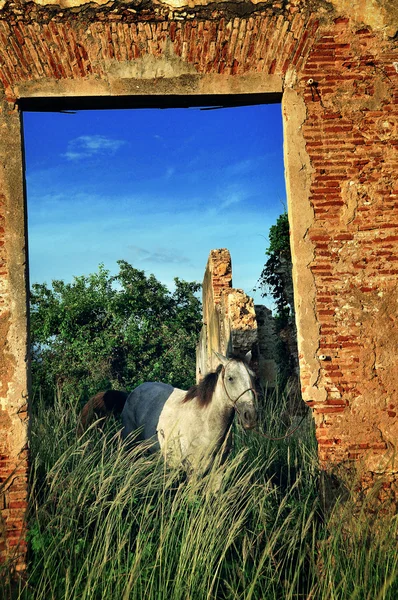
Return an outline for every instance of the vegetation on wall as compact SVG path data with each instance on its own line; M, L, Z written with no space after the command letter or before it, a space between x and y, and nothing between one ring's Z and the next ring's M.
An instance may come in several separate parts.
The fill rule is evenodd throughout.
M144 271L135 268L125 261L120 260L118 275L111 275L101 264L97 273L76 277L71 284L60 280L53 281L51 288L45 284L33 284L31 294L31 325L32 375L34 391L38 391L47 398L53 399L55 388L59 393L84 399L102 389L111 388L128 390L144 381L151 380L161 380L183 388L189 387L195 380L195 349L201 325L201 303L195 294L200 288L199 284L175 278L175 289L172 293L152 275L147 276Z

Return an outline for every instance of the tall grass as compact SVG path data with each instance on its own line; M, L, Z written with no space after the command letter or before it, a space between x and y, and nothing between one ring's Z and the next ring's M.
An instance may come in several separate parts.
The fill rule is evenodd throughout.
M127 451L120 441L116 423L108 423L103 430L93 427L80 439L76 436L76 413L73 403L58 398L51 409L37 401L32 419L32 458L29 524L29 569L26 581L12 589L4 575L0 587L0 597L28 600L104 600L195 600L352 599L381 600L398 597L398 560L396 552L397 521L393 517L371 525L366 516L347 512L344 519L323 520L319 506L316 452L311 417L307 419L299 431L286 441L274 442L254 433L243 434L236 428L234 454L222 465L216 463L207 477L186 479L181 473L168 471L159 455L150 455L138 445ZM264 426L275 435L281 433L279 416L284 399L270 401L263 418Z

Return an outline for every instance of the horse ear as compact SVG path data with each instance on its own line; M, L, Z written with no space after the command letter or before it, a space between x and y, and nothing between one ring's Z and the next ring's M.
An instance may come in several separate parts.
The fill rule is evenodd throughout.
M250 364L252 357L252 352L251 350L247 352L244 358L245 363L248 365Z
M228 362L228 358L219 353L214 350L213 351L214 353L217 357L222 365L225 366Z

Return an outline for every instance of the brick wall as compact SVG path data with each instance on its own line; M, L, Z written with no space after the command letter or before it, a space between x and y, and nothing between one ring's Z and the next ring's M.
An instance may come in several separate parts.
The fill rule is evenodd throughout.
M22 100L62 97L118 98L131 96L271 93L282 95L285 141L285 164L292 243L295 296L302 387L305 401L313 408L322 468L329 470L355 466L366 491L381 473L387 478L384 489L396 496L397 466L391 459L398 444L397 391L398 376L397 275L398 224L397 219L397 52L395 40L397 9L385 0L354 4L341 0L300 0L253 3L245 1L214 2L206 6L206 0L176 8L174 0L144 3L71 0L41 6L43 0L0 0L0 281L1 300L0 379L0 480L6 481L7 495L0 506L6 531L0 549L3 559L14 548L21 552L18 564L23 568L23 521L26 504L26 327L25 224L19 107Z
M313 247L313 256L309 266L315 286L315 311L319 334L316 353L317 367L310 372L304 358L301 371L305 397L315 414L320 459L324 466L359 459L364 472L381 473L390 472L394 481L398 467L393 458L397 443L398 425L396 417L398 361L397 354L398 331L397 310L398 238L397 121L397 74L391 45L366 26L352 27L348 18L336 18L331 27L323 27L299 76L307 109L307 117L302 129L312 170L309 199L313 212L313 221L306 235ZM317 379L316 387L323 390L323 397L311 397L315 371ZM316 83L311 86L307 83L311 77Z
M28 6L20 11L3 9L0 22L0 36L2 63L0 77L9 99L15 99L26 81L42 81L46 78L59 81L89 77L102 77L108 82L124 71L132 78L153 78L165 76L160 65L147 60L147 73L143 72L140 58L168 56L178 77L176 57L192 67L191 73L237 75L243 73L283 74L292 66L301 68L319 24L318 18L297 12L284 14L282 10L270 7L265 11L256 11L246 18L228 16L229 11L213 9L184 9L184 17L170 11L155 5L148 9L135 12L122 5L118 8L100 10L87 8L80 13L54 7L44 8L35 4L20 2ZM109 72L109 60L114 63L114 72ZM42 82L37 89L45 89Z

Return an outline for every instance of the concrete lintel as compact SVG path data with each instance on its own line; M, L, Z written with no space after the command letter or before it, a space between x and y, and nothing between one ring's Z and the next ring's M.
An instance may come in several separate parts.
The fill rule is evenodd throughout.
M239 76L217 75L203 75L188 73L177 76L148 78L120 77L115 73L114 78L111 74L107 80L89 79L56 81L44 78L39 80L22 82L14 87L14 92L17 99L25 99L45 97L49 99L53 98L84 97L104 97L153 96L171 95L192 96L214 95L215 98L223 96L240 95L247 97L253 94L258 96L263 95L263 103L280 101L282 93L282 79L279 75L248 74Z

